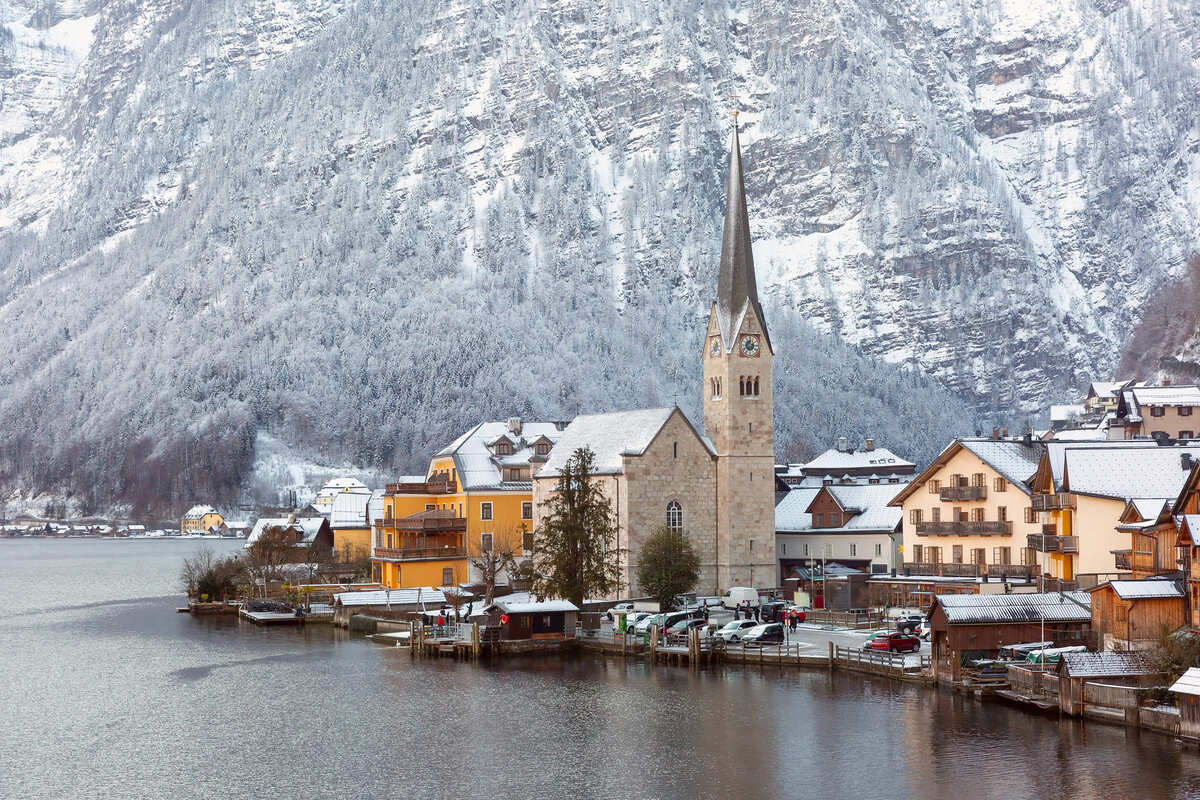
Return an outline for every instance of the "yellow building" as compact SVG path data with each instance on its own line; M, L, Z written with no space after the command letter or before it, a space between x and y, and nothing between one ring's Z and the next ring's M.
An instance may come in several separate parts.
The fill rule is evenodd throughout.
M1041 524L1031 508L1029 481L1038 467L1044 445L1037 440L997 438L962 438L954 441L888 505L903 507L902 532L902 566L904 574L968 579L1033 578L1040 572L1037 558L1027 547L1027 534L1042 533Z
M181 535L203 534L223 524L224 520L223 516L210 506L204 505L197 505L188 510L181 520Z
M564 426L558 423L524 423L516 418L503 422L484 422L474 427L432 458L426 476L409 476L387 486L381 501L382 516L373 518L372 561L374 579L391 588L456 585L476 580L469 567L470 555L490 546L497 535L521 537L521 558L532 550L533 506L531 471L546 461Z
M1109 580L1130 577L1131 525L1157 519L1160 508L1181 492L1193 461L1200 459L1200 447L1160 446L1152 441L1131 441L1046 443L1046 452L1032 481L1032 505L1042 523L1044 536L1030 537L1029 546L1045 557L1049 575L1078 583L1080 588L1089 588Z
M334 541L333 552L335 558L345 563L369 556L371 549L371 507L373 503L381 517L383 492L342 491L335 495L331 504L329 516Z

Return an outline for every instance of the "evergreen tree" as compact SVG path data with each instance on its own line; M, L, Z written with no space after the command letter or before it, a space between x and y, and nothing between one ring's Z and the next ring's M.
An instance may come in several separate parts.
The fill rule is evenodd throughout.
M670 608L675 597L694 588L699 578L699 556L682 530L674 530L663 524L645 540L639 552L639 562L637 572L638 580L641 590L658 601L660 608L665 611Z
M585 596L610 594L619 588L621 551L617 547L617 529L609 502L593 477L595 453L586 447L575 451L562 468L554 495L550 499L548 516L535 533L534 592L541 597L561 597L581 607Z

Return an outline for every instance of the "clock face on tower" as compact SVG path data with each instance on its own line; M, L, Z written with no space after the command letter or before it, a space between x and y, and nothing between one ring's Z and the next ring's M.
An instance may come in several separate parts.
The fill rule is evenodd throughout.
M710 344L710 358L717 358L720 353L720 346L719 337L712 337Z
M739 345L741 356L754 358L760 356L760 350L759 337L756 335L743 335L740 340Z

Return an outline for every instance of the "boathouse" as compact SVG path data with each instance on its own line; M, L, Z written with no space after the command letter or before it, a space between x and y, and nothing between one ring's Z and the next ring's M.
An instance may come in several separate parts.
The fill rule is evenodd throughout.
M409 617L412 613L428 609L439 609L446 605L447 599L442 590L429 587L406 589L387 589L372 591L356 591L336 593L333 598L334 624L343 627L349 626L350 617L359 614L389 617Z
M1164 676L1153 668L1143 654L1134 652L1075 652L1063 654L1058 664L1060 708L1063 714L1081 716L1088 705L1119 708L1126 703L1127 687L1143 687L1156 685Z
M1114 580L1088 590L1092 598L1092 628L1098 637L1098 644L1102 650L1143 650L1153 648L1164 635L1185 625L1187 620L1184 591L1176 581L1165 579L1148 579L1144 580Z
M935 675L940 682L956 682L962 679L965 667L973 660L995 658L1001 648L1009 645L1038 641L1050 641L1056 646L1086 644L1090 639L1091 611L1089 593L1080 591L1062 592L988 595L962 594L935 596L929 613Z
M537 602L516 602L505 600L498 600L484 610L488 616L488 629L499 631L499 641L546 640L574 639L578 609L573 603L563 600L549 600Z
M1176 694L1180 716L1180 738L1194 742L1200 741L1200 668L1191 667L1170 687L1170 692Z

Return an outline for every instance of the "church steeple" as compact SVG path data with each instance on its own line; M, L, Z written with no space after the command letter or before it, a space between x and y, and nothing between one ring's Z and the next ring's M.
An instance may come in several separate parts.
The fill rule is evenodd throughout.
M742 168L740 148L735 111L735 122L730 142L730 161L727 182L726 203L716 305L718 320L726 350L732 349L740 321L747 307L752 307L758 315L769 348L770 341L766 331L765 320L758 299Z

